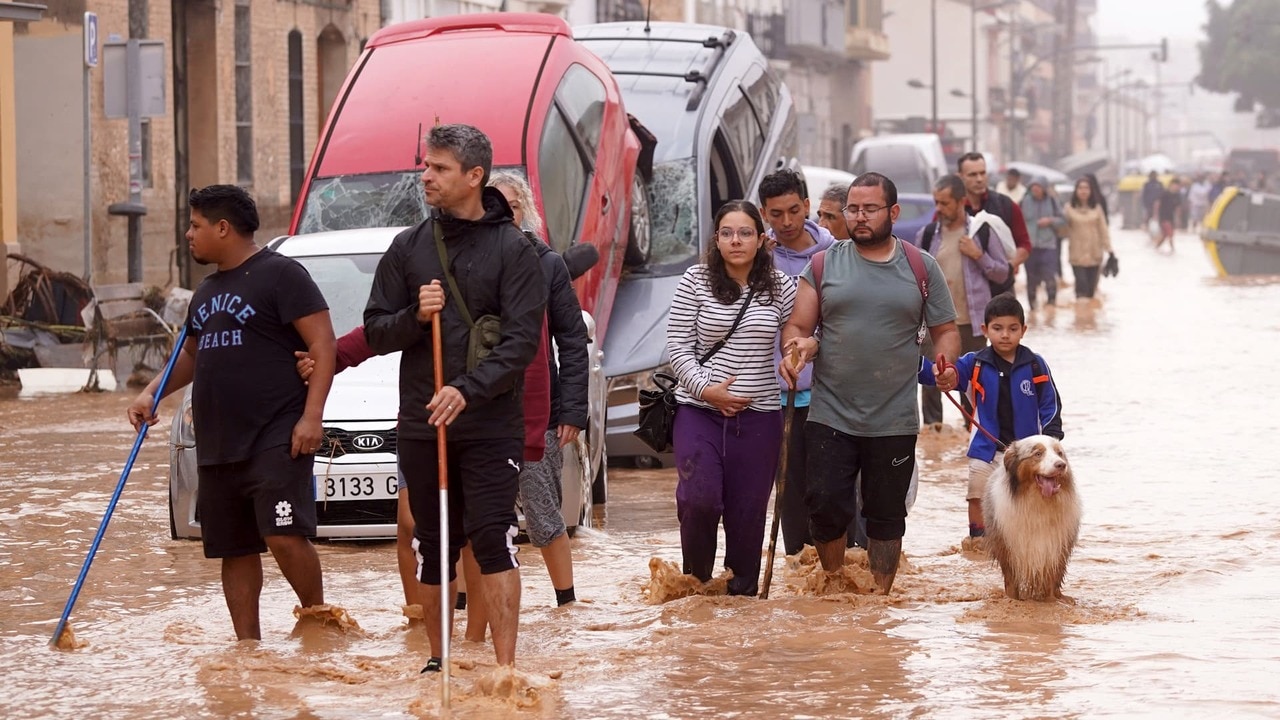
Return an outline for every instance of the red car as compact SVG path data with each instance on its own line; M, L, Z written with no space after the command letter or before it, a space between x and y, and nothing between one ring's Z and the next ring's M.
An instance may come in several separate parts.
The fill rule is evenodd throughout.
M350 72L333 106L301 188L290 229L295 234L354 228L414 225L428 212L419 180L423 136L436 123L464 123L478 127L493 141L494 169L514 170L528 179L542 211L548 242L560 252L575 243L590 243L598 248L601 260L575 284L582 307L595 318L599 343L607 332L610 310L624 264L642 265L648 257L648 199L644 175L637 175L643 129L632 126L609 68L573 39L570 27L562 18L545 14L497 13L430 18L391 26L375 32Z

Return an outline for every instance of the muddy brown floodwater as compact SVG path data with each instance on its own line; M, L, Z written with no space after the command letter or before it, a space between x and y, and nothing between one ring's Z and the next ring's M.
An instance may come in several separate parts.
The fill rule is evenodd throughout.
M929 717L1280 717L1280 611L1280 485L1273 444L1280 433L1275 380L1280 352L1280 278L1217 281L1197 242L1182 237L1175 257L1153 252L1137 234L1118 234L1122 274L1103 281L1101 309L1075 308L1069 289L1056 310L1036 316L1026 342L1047 357L1064 396L1066 440L1086 512L1080 540L1064 589L1075 604L1020 603L1003 599L998 569L959 548L965 532L963 436L956 431L921 436L922 483L903 547L908 561L889 599L837 592L844 586L813 577L812 564L779 558L770 600L699 596L649 603L650 560L680 561L671 471L612 471L606 526L574 540L579 605L557 610L540 557L525 546L519 666L555 678L523 695L523 706L479 693L478 681L493 669L489 647L458 644L453 709L458 718ZM327 600L348 610L361 632L294 628L294 596L268 560L260 643L234 644L214 563L203 560L198 543L169 540L166 509L167 411L140 456L71 619L83 649L56 652L46 646L131 445L126 393L27 399L8 395L0 400L0 711L3 717L146 718L429 718L439 713L436 679L418 675L427 653L422 628L405 629L392 544L321 543Z

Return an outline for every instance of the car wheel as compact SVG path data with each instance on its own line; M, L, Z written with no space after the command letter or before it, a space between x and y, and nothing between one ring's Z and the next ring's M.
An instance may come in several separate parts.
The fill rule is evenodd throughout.
M627 243L624 260L627 266L639 266L648 262L651 249L650 207L648 190L639 174L633 176L631 191L631 209Z

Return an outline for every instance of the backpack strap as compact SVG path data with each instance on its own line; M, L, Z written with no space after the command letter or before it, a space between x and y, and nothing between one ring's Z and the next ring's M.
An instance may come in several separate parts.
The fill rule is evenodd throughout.
M985 389L980 380L980 369L983 363L975 355L972 375L970 383L974 396L975 401L985 401ZM981 400L977 397L980 395L982 396Z
M921 243L920 248L926 252L931 252L932 245L940 230L940 221L935 221L924 226L921 236Z
M910 265L922 298L919 326L916 339L917 345L922 345L927 332L926 319L927 303L929 295L929 280L923 257L922 251L913 244L899 240L900 245Z

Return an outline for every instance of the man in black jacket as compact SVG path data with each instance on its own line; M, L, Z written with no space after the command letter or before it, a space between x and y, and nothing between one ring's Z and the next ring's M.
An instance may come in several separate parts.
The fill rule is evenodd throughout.
M534 250L513 222L510 208L499 190L485 187L492 163L492 146L484 133L468 125L444 125L433 128L428 136L422 178L426 200L434 208L431 217L398 235L379 262L364 317L366 337L375 354L401 351L398 447L401 465L409 490L422 583L434 587L442 582L437 561L440 545L436 428L448 425L450 603L453 607L455 568L462 545L469 540L482 572L497 661L501 666L514 664L521 587L513 540L517 532L515 505L523 446L522 377L537 353L548 289ZM459 308L459 299L444 288L450 273L472 320L489 314L500 317L500 337L489 353L468 371L469 324ZM434 365L429 324L434 313L441 313L444 388L433 393ZM423 671L439 671L442 644L437 623L427 622L432 657ZM423 593L425 617L436 617L440 611L438 588Z

